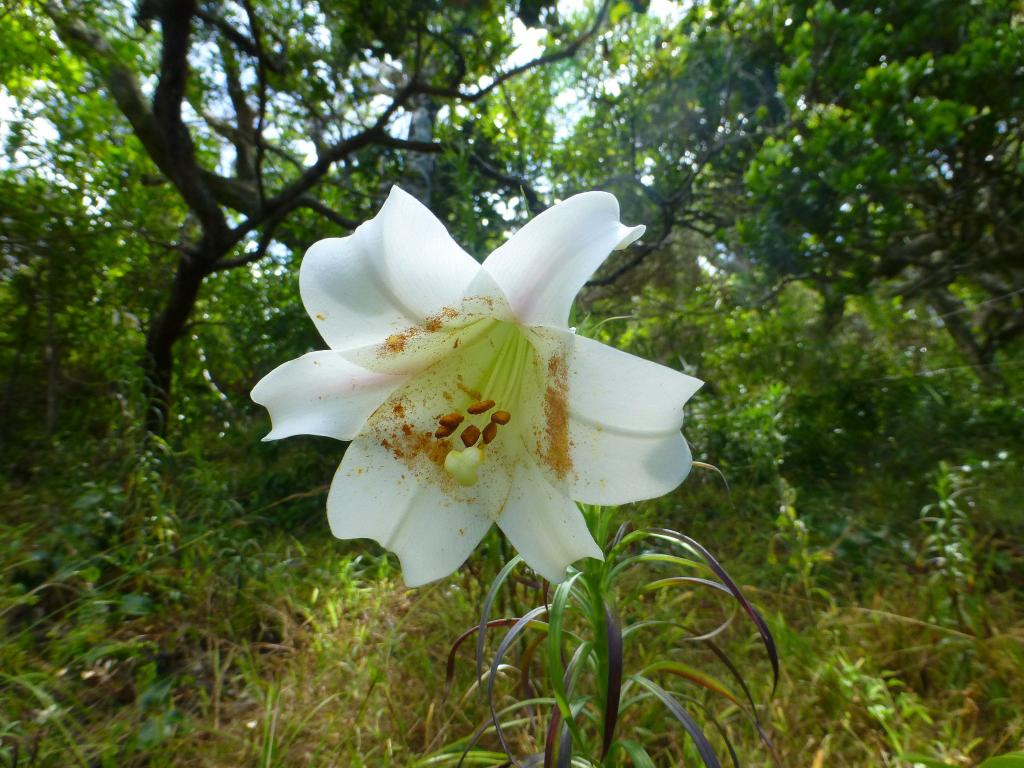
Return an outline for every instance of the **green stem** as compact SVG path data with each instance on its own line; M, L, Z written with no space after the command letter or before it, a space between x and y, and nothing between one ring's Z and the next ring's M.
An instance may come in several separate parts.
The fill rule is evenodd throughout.
M607 577L609 562L592 559L585 560L583 579L590 597L588 616L594 640L593 652L597 667L597 685L599 712L599 723L605 722L608 704L609 650L605 611L608 584ZM611 517L610 511L600 507L587 507L584 511L588 526L596 542L602 547L607 540L607 530ZM615 759L613 754L609 754L604 763L605 768L611 768Z

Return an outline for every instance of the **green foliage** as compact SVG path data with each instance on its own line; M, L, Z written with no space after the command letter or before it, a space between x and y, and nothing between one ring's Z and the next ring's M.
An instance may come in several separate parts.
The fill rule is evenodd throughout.
M775 523L776 531L769 554L769 564L775 564L784 560L786 566L785 573L787 578L795 580L805 597L819 597L829 601L830 595L828 591L815 585L813 577L815 570L820 566L831 561L834 556L830 548L813 546L811 542L811 532L807 522L797 515L796 504L797 494L795 489L787 483L784 478L779 478L780 496L779 512ZM779 553L780 548L785 554Z
M745 678L720 645L736 613L746 612L761 638L777 684L778 662L774 642L763 620L714 557L695 541L677 532L659 528L632 530L629 522L614 527L613 510L585 508L588 524L597 540L604 542L604 560L591 560L555 588L548 604L546 589L540 588L545 602L515 618L491 620L492 603L522 560L517 556L500 571L487 592L478 626L459 637L449 654L448 684L453 677L455 656L463 640L477 634L477 682L485 682L491 722L468 740L448 745L424 764L451 754L482 758L476 744L485 732L493 729L506 756L515 757L512 732L525 731L516 741L526 740L528 758L556 765L572 760L588 765L620 766L621 758L650 763L653 745L646 747L623 731L635 712L665 707L663 731L679 725L690 740L680 751L668 751L677 762L695 754L709 768L720 764L708 735L692 713L714 725L721 752L732 749L733 727L722 726L715 714L723 703L745 715L754 731L763 735L756 705ZM502 707L496 684L510 649L522 646L517 672L522 700ZM511 625L494 653L488 672L484 672L484 652L487 629ZM736 602L732 611L709 610L715 601L706 599L709 592ZM658 682L678 678L695 688L684 693L665 690ZM647 604L644 595L670 593L668 612L660 599ZM717 662L726 681L706 670L711 659ZM699 655L705 663L699 668L679 659ZM730 612L713 628L706 616ZM538 716L531 709L547 706L549 712ZM662 577L648 580L648 568ZM541 633L533 640L526 633L532 630ZM546 677L536 674L534 667L546 671Z
M218 177L218 210L236 227L262 189L266 199L300 179L331 146L369 124L414 70L429 88L432 208L469 252L480 259L543 206L582 189L605 188L619 196L625 222L649 225L643 242L611 257L582 296L574 315L582 333L704 379L684 426L699 464L679 492L619 511L640 526L665 525L691 534L717 553L771 626L783 664L776 697L762 705L769 672L757 632L738 615L728 629L729 657L755 689L756 713L786 765L1013 766L1024 743L1021 462L1024 457L1021 361L1024 28L1018 1L865 2L709 0L688 4L614 2L572 56L553 55L592 27L599 6L570 13L552 3L275 2L196 4L183 111L200 167ZM411 593L400 586L393 563L368 543L330 540L322 500L344 447L320 437L261 444L267 422L247 398L255 380L281 362L320 346L297 293L297 265L306 246L372 216L392 183L413 184L426 154L403 147L413 105L397 114L386 136L333 163L308 193L315 204L247 232L224 256L257 260L207 275L173 349L176 377L171 426L162 440L145 435L144 351L178 268L202 241L203 227L141 125L111 97L111 66L123 65L151 108L165 35L151 4L12 2L0 14L0 556L0 765L453 765L477 728L485 729L466 764L501 765L505 759L470 664L460 664L446 700L443 669L451 642L475 622L488 585L512 553L492 536L457 578ZM676 699L720 749L724 732L746 764L769 764L740 683L705 644L673 645L683 631L637 626L651 615L703 627L721 606L684 582L648 585L622 570L613 590L624 637L626 680L609 764L648 766L699 760L687 731L669 728ZM605 622L587 575L557 594L565 653L513 641L494 681L499 715L520 754L547 748L540 710L555 708L575 746L602 752L614 621ZM543 603L533 586L511 576L490 606L502 622ZM528 58L512 52L528 38L551 56L476 98L468 95ZM60 8L105 36L106 53L59 32ZM635 555L651 570L685 566L664 541ZM556 673L554 688L511 697L519 668L536 684L543 665ZM235 129L258 125L261 99L264 146ZM521 627L543 641L545 616ZM259 34L265 61L245 49Z
M843 296L881 290L930 304L947 325L962 352L991 386L1001 382L995 355L1019 339L1020 289L1019 255L1023 243L1019 212L1023 210L1021 149L1024 35L1017 2L916 2L835 4L825 1L786 4L760 32L778 46L779 93L790 114L780 131L766 140L744 176L749 190L762 203L754 215L738 231L772 275L811 281L825 295L832 312L841 311Z

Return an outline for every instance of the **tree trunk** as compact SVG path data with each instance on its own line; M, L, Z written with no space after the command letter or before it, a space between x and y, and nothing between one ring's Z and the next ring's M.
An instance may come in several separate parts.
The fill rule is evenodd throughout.
M47 375L45 417L45 431L48 436L53 435L56 430L58 401L57 391L59 383L59 352L57 336L56 317L55 278L52 253L48 277L47 300L47 323L46 340L44 352Z
M183 335L189 318L198 298L199 289L207 272L197 265L203 260L188 256L184 256L179 260L167 303L153 321L147 333L143 363L145 401L146 405L145 424L147 431L159 436L166 435L173 381L173 348L176 341Z
M822 299L821 313L817 331L821 338L826 338L834 334L845 314L847 297L841 288L837 288L825 282L820 282L817 287Z
M1006 382L1003 378L995 360L995 349L981 346L978 341L968 322L964 319L963 314L967 311L965 306L942 288L929 292L929 300L939 314L939 318L949 333L958 349L973 368L979 380L987 389L1001 391L1006 389Z
M433 153L409 152L406 161L406 168L402 182L404 189L426 206L430 207L433 178L436 166L436 157ZM420 95L409 101L412 111L408 136L409 141L432 142L434 137L434 124L438 107L428 95Z

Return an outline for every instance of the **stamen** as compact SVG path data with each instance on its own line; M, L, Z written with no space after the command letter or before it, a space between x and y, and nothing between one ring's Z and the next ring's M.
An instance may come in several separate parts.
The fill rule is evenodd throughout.
M509 424L510 418L510 413L506 411L500 410L492 414L491 418L491 422L501 425Z
M445 415L439 418L439 423L444 427L454 430L464 419L464 415L454 412Z
M472 404L467 408L468 414L477 415L484 413L494 407L495 403L493 400L485 400Z
M452 435L454 430L453 428L448 426L443 425L438 428L434 434L435 438L446 438Z
M488 444L492 442L496 436L498 424L492 421L486 425L482 433L483 440L484 444Z
M478 440L480 436L480 429L473 425L468 425L463 431L460 437L467 448L473 446Z

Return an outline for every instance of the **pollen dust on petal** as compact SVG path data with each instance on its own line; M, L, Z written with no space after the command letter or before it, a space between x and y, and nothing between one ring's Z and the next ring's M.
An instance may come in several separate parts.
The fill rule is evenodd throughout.
M452 307L444 307L438 312L425 318L421 324L412 326L400 332L392 334L385 339L378 347L378 357L400 354L405 351L408 343L412 339L425 333L434 333L441 330L446 321L456 319L461 313Z
M405 455L403 448L399 445L394 444L386 438L381 439L381 446L392 453L397 459L403 459Z
M456 396L447 391L435 392L433 396L442 395L438 400L438 413L430 415L423 408L420 401L425 393L415 388L408 391L395 393L370 416L363 433L400 463L417 482L433 484L452 494L465 494L463 490L444 467L446 457L454 447L463 448L457 434L437 437L435 432L439 418L448 412L443 409L446 401L454 400Z
M564 479L572 468L569 434L569 421L567 400L568 390L568 372L565 359L556 355L548 359L548 384L544 395L545 432L541 454L547 464L559 479Z
M456 385L460 391L469 396L472 400L477 401L482 400L482 394L477 390L470 388L464 382L461 374L456 378L458 379Z
M378 349L378 356L383 357L389 355L400 354L405 350L408 340L414 335L413 331L418 331L418 329L410 329L406 331L388 336Z
M403 423L394 431L377 429L377 437L380 445L411 470L422 472L425 468L423 462L443 470L444 460L452 446L450 441L436 439L431 431L417 431L411 424ZM446 479L447 475L443 471L438 473L438 479Z
M453 320L459 316L459 311L449 307L443 307L441 311L433 315L429 316L424 320L423 327L429 332L435 332L441 329L446 320Z
M395 454L396 458L402 461L413 471L423 476L424 471L428 469L433 480L446 487L452 484L452 479L443 469L446 456L452 448L451 440L445 439L437 439L431 431L416 431L409 425L402 425L402 445L403 449L401 455ZM405 426L410 426L407 432Z

